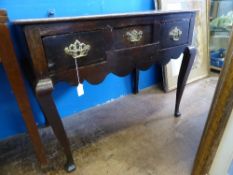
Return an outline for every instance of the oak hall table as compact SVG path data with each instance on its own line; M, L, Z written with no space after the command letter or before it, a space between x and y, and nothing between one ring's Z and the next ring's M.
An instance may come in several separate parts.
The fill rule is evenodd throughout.
M178 79L178 84L176 97L175 114L176 117L180 116L179 107L184 88L194 60L196 52L195 48L190 47L192 41L195 17L195 11L171 11L167 12L159 11L148 11L150 12L90 16L59 18L19 20L13 22L24 32L26 41L30 55L28 59L31 63L34 76L31 79L39 103L44 114L52 128L57 138L63 147L67 159L66 170L69 172L74 170L75 166L70 148L69 141L66 135L62 122L51 94L56 83L60 81L66 81L72 85L76 85L85 80L92 84L97 84L102 82L106 76L110 73L120 76L124 76L130 73L134 74L134 92L138 93L138 84L139 70L145 70L155 63L165 65L173 58L177 58L182 52L184 55Z

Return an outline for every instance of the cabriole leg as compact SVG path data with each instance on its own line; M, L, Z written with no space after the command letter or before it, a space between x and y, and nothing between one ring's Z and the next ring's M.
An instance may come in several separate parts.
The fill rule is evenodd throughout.
M193 47L187 47L184 52L184 54L180 70L178 78L177 87L176 96L175 113L175 117L179 117L181 114L179 110L179 108L181 100L186 83L191 70L192 66L193 65L196 54L196 49Z
M44 114L52 128L58 140L62 146L67 159L67 162L65 166L66 171L69 172L73 171L77 168L76 167L73 160L72 153L71 153L69 141L66 134L65 130L58 112L51 94L53 89L53 84L51 79L47 77L47 79L40 80L37 84L36 89L36 93L39 103Z

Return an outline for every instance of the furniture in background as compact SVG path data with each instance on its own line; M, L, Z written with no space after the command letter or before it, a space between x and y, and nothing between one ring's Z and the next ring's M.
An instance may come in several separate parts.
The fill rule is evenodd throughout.
M185 11L161 12L152 11L148 12L123 14L60 18L25 20L19 20L12 22L24 32L30 55L29 61L31 62L34 76L31 80L39 103L44 114L63 148L67 158L66 170L69 172L74 170L75 166L70 148L69 142L60 117L51 94L56 83L60 81L66 81L72 85L76 85L85 80L92 84L97 84L102 82L109 73L113 73L119 76L124 76L130 73L134 74L134 92L138 93L138 82L139 70L144 70L156 63L164 65L168 63L172 57L176 58L182 53L184 53L182 64L178 80L178 85L176 98L175 115L176 117L180 116L179 107L184 88L196 54L196 48L190 47L192 40L195 17L195 11Z
M0 51L1 63L2 63L12 88L17 101L24 120L35 151L38 159L39 161L42 165L46 165L47 161L43 145L40 138L36 123L35 123L31 107L24 83L24 82L18 62L14 49L11 38L10 33L8 26L8 18L6 13L4 10L0 10L0 39L1 37L0 44Z
M233 1L231 0L211 0L210 17L210 51L210 66L211 70L215 70L220 71L223 66L227 48L228 48L230 35L233 25Z

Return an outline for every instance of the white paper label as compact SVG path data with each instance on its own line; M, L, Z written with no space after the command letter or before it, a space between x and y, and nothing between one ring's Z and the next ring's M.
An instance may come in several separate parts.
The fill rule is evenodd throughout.
M84 95L84 93L83 84L79 83L77 87L77 92L78 96L80 96Z

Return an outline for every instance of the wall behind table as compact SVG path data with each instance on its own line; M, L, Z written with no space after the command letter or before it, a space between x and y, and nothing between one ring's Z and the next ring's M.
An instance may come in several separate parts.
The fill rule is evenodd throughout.
M48 10L52 10L55 11L55 17L100 14L128 12L134 12L150 10L154 8L153 0L85 0L87 1L79 0L39 0L41 1L33 0L0 0L0 8L7 9L10 20L32 18L38 18L47 17ZM76 88L72 87L65 83L60 83L56 85L53 95L54 98L59 111L62 117L68 116L83 110L116 98L127 95L132 93L132 79L131 75L124 77L118 77L110 73L100 85L91 85L85 81L84 84L85 95L81 97L77 97ZM5 73L1 64L0 69L0 140L26 131L26 129L20 113L14 96L11 89ZM140 89L146 88L155 84L158 82L159 74L157 66L153 66L148 71L141 71L140 78ZM27 81L26 84L35 117L38 125L44 125L44 117L38 106L31 88L30 87ZM19 42L15 42L16 47Z

